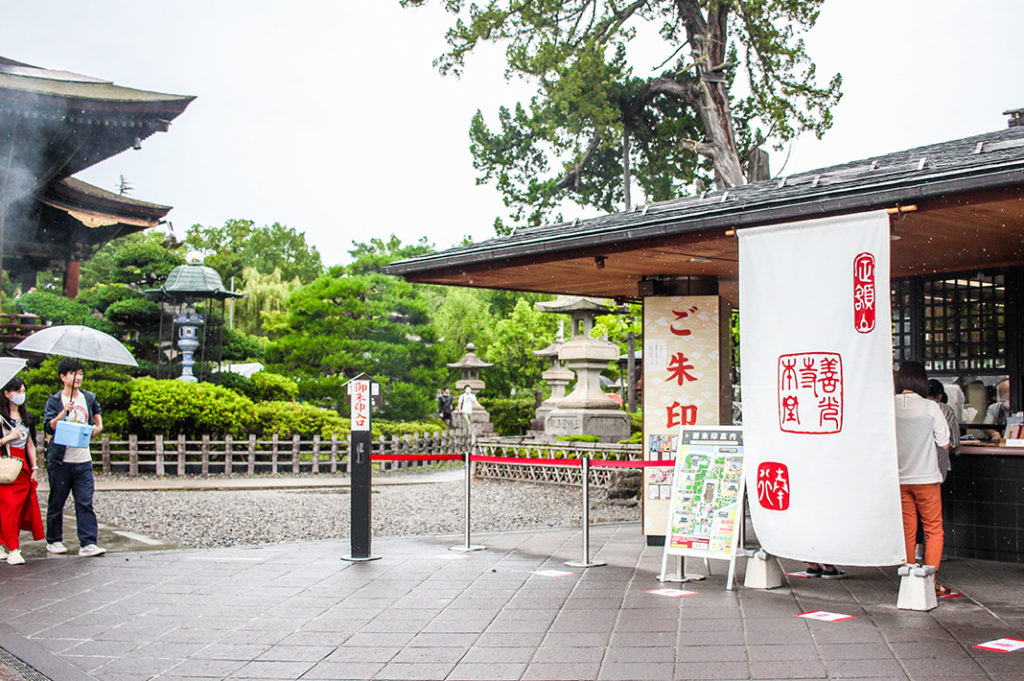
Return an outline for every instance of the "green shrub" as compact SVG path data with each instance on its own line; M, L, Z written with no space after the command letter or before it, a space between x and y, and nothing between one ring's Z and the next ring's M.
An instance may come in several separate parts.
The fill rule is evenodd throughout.
M252 388L251 380L247 377L231 371L222 371L211 374L210 382L216 385L220 385L233 391L241 395L248 395Z
M444 432L447 428L440 419L432 419L408 422L397 422L380 419L373 419L372 424L375 437L382 435L386 437L418 434L427 434Z
M56 325L70 324L75 325L88 325L87 320L93 319L91 307L47 291L35 291L21 295L17 300L17 305L23 312L38 315L44 322L49 321Z
M160 305L153 301L142 298L127 298L110 303L106 310L106 316L109 321L135 329L141 329L158 325L162 311Z
M265 348L265 341L256 336L251 335L235 329L224 329L222 352L224 360L237 361L258 360L264 356Z
M282 375L266 371L260 371L250 376L250 389L246 394L255 402L286 401L293 401L298 394L298 386L296 382Z
M131 383L130 427L140 435L166 434L171 436L181 433L190 436L209 434L217 436L248 433L256 424L256 409L251 400L226 388L208 383L191 383L175 380L158 380L150 378L141 378Z
M481 403L487 410L497 433L503 436L524 435L529 429L531 420L535 418L536 413L535 400L531 398L519 399L486 398L481 399Z
M638 409L637 411L629 414L630 418L630 424L631 434L635 435L638 433L642 434L643 426L643 415L642 410Z
M345 379L333 376L330 377L302 378L298 381L298 399L327 409L342 409L345 405L345 395L343 385Z
M594 435L584 434L580 434L576 435L556 436L555 440L558 441L574 442L597 443L601 442L600 437Z
M349 420L341 417L335 412L306 404L284 401L268 401L255 404L257 428L260 435L269 436L276 434L283 437L289 437L294 434L308 436L319 434L323 438L328 439L333 435L347 439L350 429Z
M141 299L144 295L124 284L99 284L81 292L75 301L104 313L112 303L129 299Z

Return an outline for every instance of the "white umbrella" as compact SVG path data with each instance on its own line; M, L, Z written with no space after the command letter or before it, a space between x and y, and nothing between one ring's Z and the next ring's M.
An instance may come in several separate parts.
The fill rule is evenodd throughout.
M0 358L0 388L6 385L26 364L28 360L16 358Z
M65 356L101 362L133 366L138 366L137 362L125 346L108 334L88 327L76 325L62 325L45 328L34 333L16 345L13 349L44 354Z

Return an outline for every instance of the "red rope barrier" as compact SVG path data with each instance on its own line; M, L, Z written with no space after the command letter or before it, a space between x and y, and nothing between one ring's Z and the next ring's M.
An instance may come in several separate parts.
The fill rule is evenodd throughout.
M376 454L370 456L371 461L450 461L463 460L465 456L457 454L419 455Z

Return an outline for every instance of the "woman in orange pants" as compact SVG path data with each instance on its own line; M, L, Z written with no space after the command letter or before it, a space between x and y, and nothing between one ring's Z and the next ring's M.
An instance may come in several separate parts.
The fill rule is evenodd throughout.
M10 565L22 565L25 561L20 550L20 530L30 531L35 540L43 539L44 532L36 490L37 484L37 461L29 415L24 405L25 397L25 384L19 377L10 380L0 392L0 447L4 448L3 454L23 460L21 472L13 482L0 485L0 541L7 549L6 561Z
M907 560L909 564L914 564L918 514L920 514L925 536L925 564L934 566L937 573L940 565L944 540L942 520L941 485L943 476L939 466L939 450L947 449L950 438L949 429L944 416L936 403L927 399L928 379L923 365L916 362L903 362L895 376L895 409L900 491ZM936 581L936 595L947 595L950 589Z

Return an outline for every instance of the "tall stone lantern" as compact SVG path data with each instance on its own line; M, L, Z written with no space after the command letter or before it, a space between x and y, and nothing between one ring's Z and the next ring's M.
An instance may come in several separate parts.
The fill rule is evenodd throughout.
M555 341L544 349L532 351L535 356L548 359L550 363L549 367L541 376L551 388L551 395L539 405L535 413L535 418L532 422L532 427L543 432L546 416L564 400L567 387L572 381L575 376L573 372L564 367L558 357L561 347L565 344L564 335L564 324L560 324L558 335Z
M594 435L604 442L615 442L629 438L630 432L630 416L619 409L619 405L600 389L600 374L620 356L618 347L605 339L595 339L590 336L596 315L612 312L603 300L590 297L560 296L554 300L535 303L538 309L545 312L570 314L572 319L571 340L562 345L558 352L558 359L563 362L576 374L577 379L573 391L545 416L545 434L550 436L569 435Z
M480 369L492 367L493 363L488 363L480 359L475 352L476 348L473 343L467 343L466 348L466 354L456 362L447 364L448 368L459 369L463 377L455 382L457 393L453 398L453 409L457 409L458 395L462 393L467 386L476 394L483 390L486 384L480 377ZM477 434L494 433L494 428L490 421L490 415L481 405L479 409L474 409L471 415L471 420ZM460 414L455 414L453 420L453 428L465 428L465 422Z

